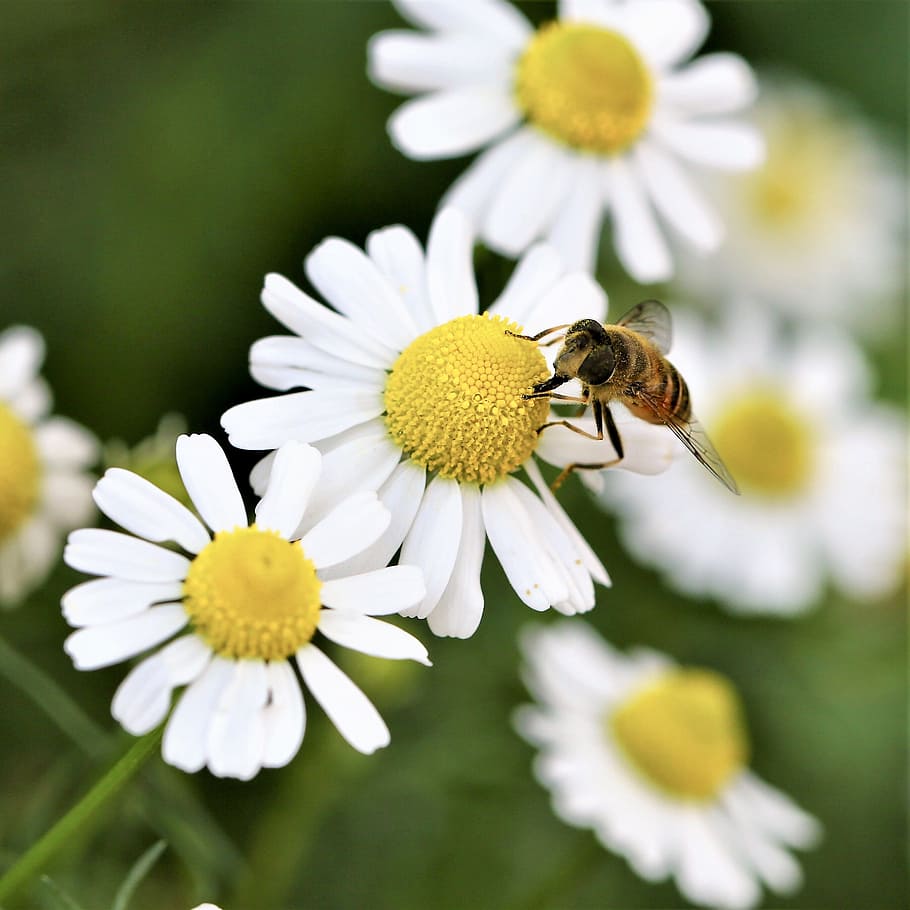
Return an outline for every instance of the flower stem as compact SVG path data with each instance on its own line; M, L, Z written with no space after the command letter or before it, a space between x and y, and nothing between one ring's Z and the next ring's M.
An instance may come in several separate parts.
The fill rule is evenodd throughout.
M89 825L97 812L113 799L155 750L163 733L163 727L136 740L129 749L85 795L82 799L13 864L0 879L0 904L41 872L50 860L68 844L72 838Z

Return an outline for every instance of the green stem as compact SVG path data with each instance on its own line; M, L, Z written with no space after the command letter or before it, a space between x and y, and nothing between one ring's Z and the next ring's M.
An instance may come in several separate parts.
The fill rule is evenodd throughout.
M129 749L73 808L65 815L30 848L18 860L0 879L0 903L40 873L55 855L69 843L72 837L90 824L96 814L119 793L139 769L150 754L155 751L163 732L163 727L135 741Z

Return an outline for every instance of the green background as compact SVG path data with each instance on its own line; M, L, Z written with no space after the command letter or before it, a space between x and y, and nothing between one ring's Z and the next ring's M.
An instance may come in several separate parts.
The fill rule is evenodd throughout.
M192 430L218 433L218 416L230 405L263 394L246 373L247 348L257 337L282 331L257 303L263 276L275 270L301 282L303 256L323 237L335 234L361 244L371 229L400 221L424 239L438 199L465 161L413 163L391 149L383 124L399 101L368 83L364 48L371 33L401 22L383 2L109 3L5 2L0 9L0 328L22 321L41 329L49 349L45 373L55 392L56 409L109 438L137 441L152 432L163 412L183 412ZM511 731L510 714L526 697L518 678L517 631L534 618L511 593L492 558L483 574L488 606L480 630L470 641L434 640L423 624L407 624L430 646L434 669L391 667L368 659L346 666L380 706L392 731L392 747L366 758L347 747L312 701L306 741L292 765L243 784L183 774L154 760L98 827L47 871L84 908L106 908L134 860L160 836L170 845L136 893L131 908L182 908L209 899L229 910L368 907L661 908L686 906L673 885L647 885L589 835L559 823L530 773L532 751ZM748 712L755 770L821 819L827 832L821 847L805 856L806 887L793 899L767 898L765 907L903 908L907 905L907 706L906 619L903 592L883 602L857 605L832 596L796 622L730 618L715 605L680 598L631 561L618 544L610 517L597 511L574 482L560 495L614 577L590 620L616 645L643 643L727 674L741 691ZM109 701L124 669L79 674L63 653L59 596L78 576L62 566L21 610L0 615L0 636L68 691L87 717L64 713L75 729L65 733L34 702L46 698L24 674L0 680L0 865L10 862L80 794L127 742L109 717ZM784 67L840 90L904 150L908 8L904 2L810 2L713 3L709 49L735 49L756 64ZM899 334L871 352L884 398L904 400L905 338ZM637 295L606 254L601 280L615 300ZM510 267L488 255L480 263L482 289L496 288ZM55 907L49 886L36 885L8 907ZM537 21L553 14L550 3L523 7ZM239 452L231 457L242 476L253 459Z

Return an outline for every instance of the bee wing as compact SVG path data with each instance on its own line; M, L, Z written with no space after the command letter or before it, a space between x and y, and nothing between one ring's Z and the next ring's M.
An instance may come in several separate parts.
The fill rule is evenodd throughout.
M669 352L672 339L672 326L670 313L664 304L655 299L648 299L637 304L619 319L616 324L632 330L643 336L652 342L663 355Z
M739 495L740 491L736 482L714 447L700 422L693 417L686 421L681 420L670 412L661 402L646 393L641 392L636 396L638 401L654 414L661 422L667 426L695 457L703 465L722 483L735 494Z

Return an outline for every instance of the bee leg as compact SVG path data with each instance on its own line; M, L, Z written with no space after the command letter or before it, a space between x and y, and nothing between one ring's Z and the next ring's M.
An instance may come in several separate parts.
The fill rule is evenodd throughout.
M565 424L575 431L594 439L602 440L604 435L603 430L606 422L607 435L616 452L616 458L600 463L571 463L564 468L551 485L551 490L555 493L574 470L581 469L599 470L615 465L622 461L624 454L622 443L610 409L600 401L594 400L592 408L598 435L592 436L579 428L567 423Z
M546 429L553 426L561 425L578 434L594 440L602 440L604 435L595 435L590 433L567 420L561 419L562 420L551 421L544 424L538 428L537 433L539 435Z
M556 492L570 474L574 471L579 469L586 470L600 470L614 465L619 463L622 459L613 459L609 461L598 463L572 463L566 466L551 484L550 488L552 492Z
M561 330L568 328L570 324L565 324L546 329L532 336L522 335L506 330L505 334L522 340L526 340L536 342L548 335ZM553 339L549 344L562 339Z
M547 398L581 404L586 407L588 402L586 397L571 396L550 392L535 392L521 396L525 400L532 400L542 398ZM580 413L583 413L583 407Z

